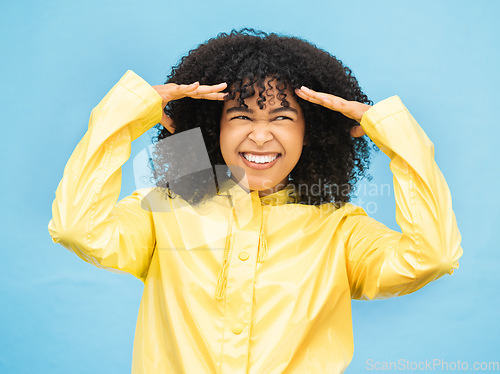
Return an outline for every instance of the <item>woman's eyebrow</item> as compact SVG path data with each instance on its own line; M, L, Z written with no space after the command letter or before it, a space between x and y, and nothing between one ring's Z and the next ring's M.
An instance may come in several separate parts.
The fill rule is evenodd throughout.
M298 112L295 108L289 107L282 107L274 109L269 112L270 114L274 114L280 112L293 112L297 114Z
M234 112L238 112L253 113L253 110L249 108L242 106L237 106L227 109L226 112L228 114Z
M233 107L226 110L227 115L228 114L234 112L238 112L253 113L255 112L251 109L246 107L240 106L236 106L238 107ZM295 108L289 107L281 107L279 108L273 109L268 113L273 114L281 112L291 112L298 113L298 112Z

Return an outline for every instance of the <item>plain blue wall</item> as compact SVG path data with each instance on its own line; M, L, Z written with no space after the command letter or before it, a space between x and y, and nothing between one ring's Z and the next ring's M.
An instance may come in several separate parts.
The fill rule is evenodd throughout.
M135 325L143 284L130 275L119 275L95 268L51 241L46 227L51 217L51 204L66 161L86 129L90 111L128 68L133 70L153 85L163 82L172 64L191 48L222 31L246 26L301 36L336 55L354 71L364 90L375 102L397 93L436 145L436 159L450 186L464 250L459 270L412 295L381 301L353 303L355 351L349 373L366 373L368 358L378 362L394 360L500 361L499 322L500 247L495 233L499 228L498 167L498 125L499 1L399 1L224 1L143 1L56 1L3 1L0 6L1 90L2 245L0 327L0 373L129 373ZM377 208L373 216L395 229L393 192L372 198ZM387 157L380 152L372 167L373 185L393 184ZM131 161L124 166L122 196L135 190ZM145 135L133 144L132 156L150 143Z

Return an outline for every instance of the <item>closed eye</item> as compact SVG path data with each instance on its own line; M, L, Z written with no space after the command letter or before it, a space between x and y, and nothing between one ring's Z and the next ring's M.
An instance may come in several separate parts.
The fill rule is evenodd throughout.
M244 115L241 115L233 117L232 116L231 120L237 119L246 120L251 120L250 117Z
M275 120L292 120L292 118L285 116L279 116L274 119Z

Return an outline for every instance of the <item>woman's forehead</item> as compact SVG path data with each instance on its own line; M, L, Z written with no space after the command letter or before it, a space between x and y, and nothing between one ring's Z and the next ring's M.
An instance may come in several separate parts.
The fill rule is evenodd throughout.
M228 90L230 94L230 98L225 101L224 108L252 106L259 106L261 110L268 106L275 107L286 107L290 106L297 109L300 109L296 96L289 83L275 77L272 76L256 81L250 86L251 81L249 77L241 81L228 84Z
M288 80L282 78L275 75L269 75L265 77L250 77L240 78L236 80L228 82L227 81L229 90L234 90L238 91L243 88L252 86L256 88L259 87L259 88L272 89L276 87L281 88L287 88L291 86Z
M259 109L261 110L281 108L290 108L296 111L301 110L301 107L291 92L285 92L286 96L282 98L278 96L277 93L267 92L261 97L257 91L252 96L244 98L242 103L237 97L224 101L224 112L231 108L237 108L242 110L240 111L246 111L250 112ZM286 102L282 100L286 98Z

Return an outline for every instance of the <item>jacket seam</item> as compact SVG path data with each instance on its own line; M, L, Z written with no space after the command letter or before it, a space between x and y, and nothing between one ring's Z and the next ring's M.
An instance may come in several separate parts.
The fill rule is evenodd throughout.
M92 230L94 226L95 220L95 208L97 203L97 199L102 192L103 187L105 182L105 176L108 169L112 151L116 140L115 134L105 142L110 144L104 144L105 153L103 166L98 176L96 184L95 191L92 198L92 203L89 214L90 218L88 222L86 240L88 245L90 245L90 239Z
M155 106L145 100L134 91L125 85L124 85L120 83L121 88L122 87L131 93L141 101L147 108L151 108L151 109Z
M224 297L222 301L223 303L222 328L221 349L218 374L222 374L222 369L224 361L224 342L225 338L226 318L226 311L227 301L226 297L227 293L227 284L226 286L226 292L224 293ZM232 254L233 250L236 233L234 229L234 224L233 220L235 213L233 205L230 213L231 217L228 221L228 225L231 225L231 227L228 227L229 235L231 236L229 252L228 257L228 261L231 259L230 255ZM228 265L229 267L229 262Z
M144 201L147 205L149 214L151 215L150 219L152 224L151 228L151 232L154 233L154 241L151 254L148 259L148 264L147 268L143 273L139 275L140 279L141 279L145 282L146 279L148 275L151 265L153 256L157 246L157 242L156 227L154 217L152 210L151 205L146 197L146 196L141 193L137 192L140 198L141 205L141 209Z
M415 270L415 277L411 283L402 291L401 290L401 295L406 294L407 292L414 284L420 277L419 273L418 275L419 269L418 263L420 263L421 257L421 243L417 223L419 220L417 216L418 212L418 205L416 202L415 175L413 170L410 165L405 162L408 171L409 181L409 195L411 210L410 208L410 213L412 229L412 240L415 246L415 253L417 260L417 268L413 270Z
M380 123L381 122L390 117L397 115L401 113L405 113L409 112L405 109L401 109L401 110L387 115L372 122L375 126L378 126Z

